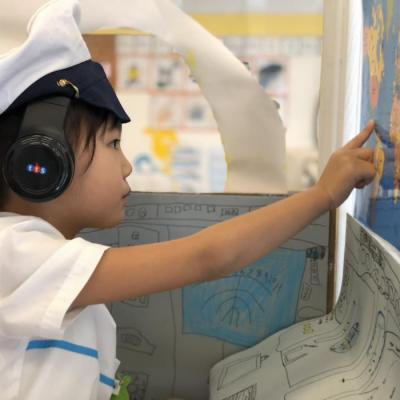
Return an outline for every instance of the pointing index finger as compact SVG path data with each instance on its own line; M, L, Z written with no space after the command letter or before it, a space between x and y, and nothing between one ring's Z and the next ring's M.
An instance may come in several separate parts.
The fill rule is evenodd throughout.
M373 131L375 127L375 121L371 120L370 120L364 129L357 135L344 146L342 147L345 149L353 149L361 147L368 139Z

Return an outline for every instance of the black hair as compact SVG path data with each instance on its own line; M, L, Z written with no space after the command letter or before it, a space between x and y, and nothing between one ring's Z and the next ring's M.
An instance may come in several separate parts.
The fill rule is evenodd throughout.
M86 169L88 169L93 159L96 147L96 138L97 134L103 135L107 128L113 129L121 127L121 123L112 112L105 109L94 106L76 99L72 99L65 121L64 128L66 138L75 153L80 144L84 142L84 150L91 148L91 157ZM7 111L0 115L0 210L4 208L9 190L2 173L3 163L8 150L15 141L20 127L26 106L25 105L11 111Z

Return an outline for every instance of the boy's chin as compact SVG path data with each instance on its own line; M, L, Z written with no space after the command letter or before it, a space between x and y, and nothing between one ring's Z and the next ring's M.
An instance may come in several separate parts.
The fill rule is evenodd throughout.
M115 217L108 219L110 220L104 220L101 228L99 229L108 229L113 228L117 226L123 222L125 216L123 211L120 215L113 216Z
M94 229L107 229L114 228L123 222L124 218L124 213L120 213L122 214L120 216L116 215L110 217L106 219L104 218L100 218L97 220L92 222L91 225L93 225L89 228Z

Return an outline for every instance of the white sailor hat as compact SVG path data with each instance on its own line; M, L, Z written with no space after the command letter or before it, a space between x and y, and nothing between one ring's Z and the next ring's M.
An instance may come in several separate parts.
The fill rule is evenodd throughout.
M80 13L79 1L75 0L52 0L38 9L28 24L28 38L21 46L0 56L0 114L31 102L37 99L57 95L76 98L87 103L110 111L123 123L131 121L119 101L101 65L93 61L79 29Z

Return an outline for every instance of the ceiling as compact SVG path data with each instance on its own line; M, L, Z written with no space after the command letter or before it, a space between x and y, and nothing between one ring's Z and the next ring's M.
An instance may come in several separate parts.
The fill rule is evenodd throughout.
M240 13L244 12L257 13L288 14L322 14L323 6L323 0L240 0L175 0L187 13Z

